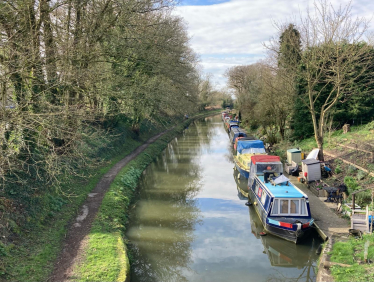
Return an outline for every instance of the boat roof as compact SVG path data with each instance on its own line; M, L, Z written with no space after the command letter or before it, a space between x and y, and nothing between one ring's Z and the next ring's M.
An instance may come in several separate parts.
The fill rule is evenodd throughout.
M266 150L265 149L263 142L264 141L258 140L245 140L239 139L237 143L237 151L241 153L243 149L248 149L255 148L262 149Z
M260 155L260 153L255 154L253 153L249 153L247 154L241 154L237 156L237 157L242 159L248 162L251 162L251 157L255 155Z
M240 158L248 162L252 161L251 160L251 156L255 155L253 154L242 154L237 157Z
M238 141L241 140L239 141L252 140L256 140L256 138L252 136L248 136L247 134L247 137L238 137Z
M296 187L290 182L289 181L287 186L285 183L274 185L273 186L270 182L266 183L265 183L263 175L257 175L258 178L266 187L272 194L275 198L303 198L301 197L307 198L307 196L303 193Z
M280 158L279 156L265 155L256 155L251 157L253 165L259 162L263 163L274 162L280 162Z
M238 128L233 128L233 132L234 132L237 133L235 132L240 133L245 133L243 134L247 133L241 128L237 127Z

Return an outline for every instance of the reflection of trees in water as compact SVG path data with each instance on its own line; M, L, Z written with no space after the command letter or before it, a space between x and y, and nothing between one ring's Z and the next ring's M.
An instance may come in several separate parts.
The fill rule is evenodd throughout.
M174 281L187 281L183 274L188 271L188 267L191 263L191 244L194 240L193 235L194 228L199 222L200 212L193 199L201 189L201 169L195 159L200 152L202 145L208 145L214 131L203 121L196 121L195 126L191 125L187 132L181 137L173 141L158 159L147 168L140 182L140 199L133 214L127 235L131 241L130 247L132 256L131 262L132 276L132 281L152 282L159 281L165 282Z

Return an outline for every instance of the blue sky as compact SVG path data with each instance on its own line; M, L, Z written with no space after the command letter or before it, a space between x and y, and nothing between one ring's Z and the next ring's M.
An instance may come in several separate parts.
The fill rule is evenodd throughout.
M224 88L226 84L225 72L227 68L239 65L245 65L254 63L264 58L266 50L263 45L273 37L277 37L277 29L274 23L298 22L300 18L300 12L305 15L307 9L313 7L313 0L181 0L181 4L175 9L174 13L184 18L187 25L192 47L200 57L204 73L211 73L217 88ZM374 18L374 1L366 0L352 0L352 15L369 18ZM348 3L348 0L331 0L332 6ZM373 26L373 21L370 29L374 31Z

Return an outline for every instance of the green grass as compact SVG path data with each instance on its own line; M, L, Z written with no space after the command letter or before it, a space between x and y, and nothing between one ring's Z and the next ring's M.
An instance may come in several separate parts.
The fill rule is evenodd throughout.
M370 245L368 251L368 259L374 260L374 235L364 235L363 239L359 240L352 237L349 241L343 242L337 242L333 245L333 249L331 253L331 261L334 262L342 263L351 265L351 267L345 267L335 266L331 268L331 273L336 281L374 281L374 270L372 264L358 264L364 261L364 245L366 241L370 241Z
M76 214L78 208L84 201L88 193L93 190L96 185L102 177L112 166L139 146L142 143L129 139L121 154L119 154L104 166L97 170L94 176L90 178L89 182L84 184L78 182L73 183L76 197L69 198L68 204L64 206L52 220L36 226L24 232L17 242L6 246L7 255L2 258L2 262L3 272L1 277L11 281L45 281L52 271L53 264L59 253L62 239L66 233L67 229L66 223ZM95 171L89 171L92 173Z
M89 235L89 241L83 262L78 265L75 270L77 281L124 281L124 274L129 273L129 268L126 249L118 247L126 244L124 239L125 225L127 220L128 208L140 177L145 168L166 148L168 143L192 121L190 119L163 136L154 143L147 147L138 157L123 168L112 183L108 192L105 196Z

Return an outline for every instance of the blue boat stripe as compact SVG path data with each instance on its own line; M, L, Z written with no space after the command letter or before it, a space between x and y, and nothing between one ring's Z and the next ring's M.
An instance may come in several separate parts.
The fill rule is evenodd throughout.
M268 218L268 222L274 225L276 225L280 226L280 225L279 221L276 221L272 219Z

